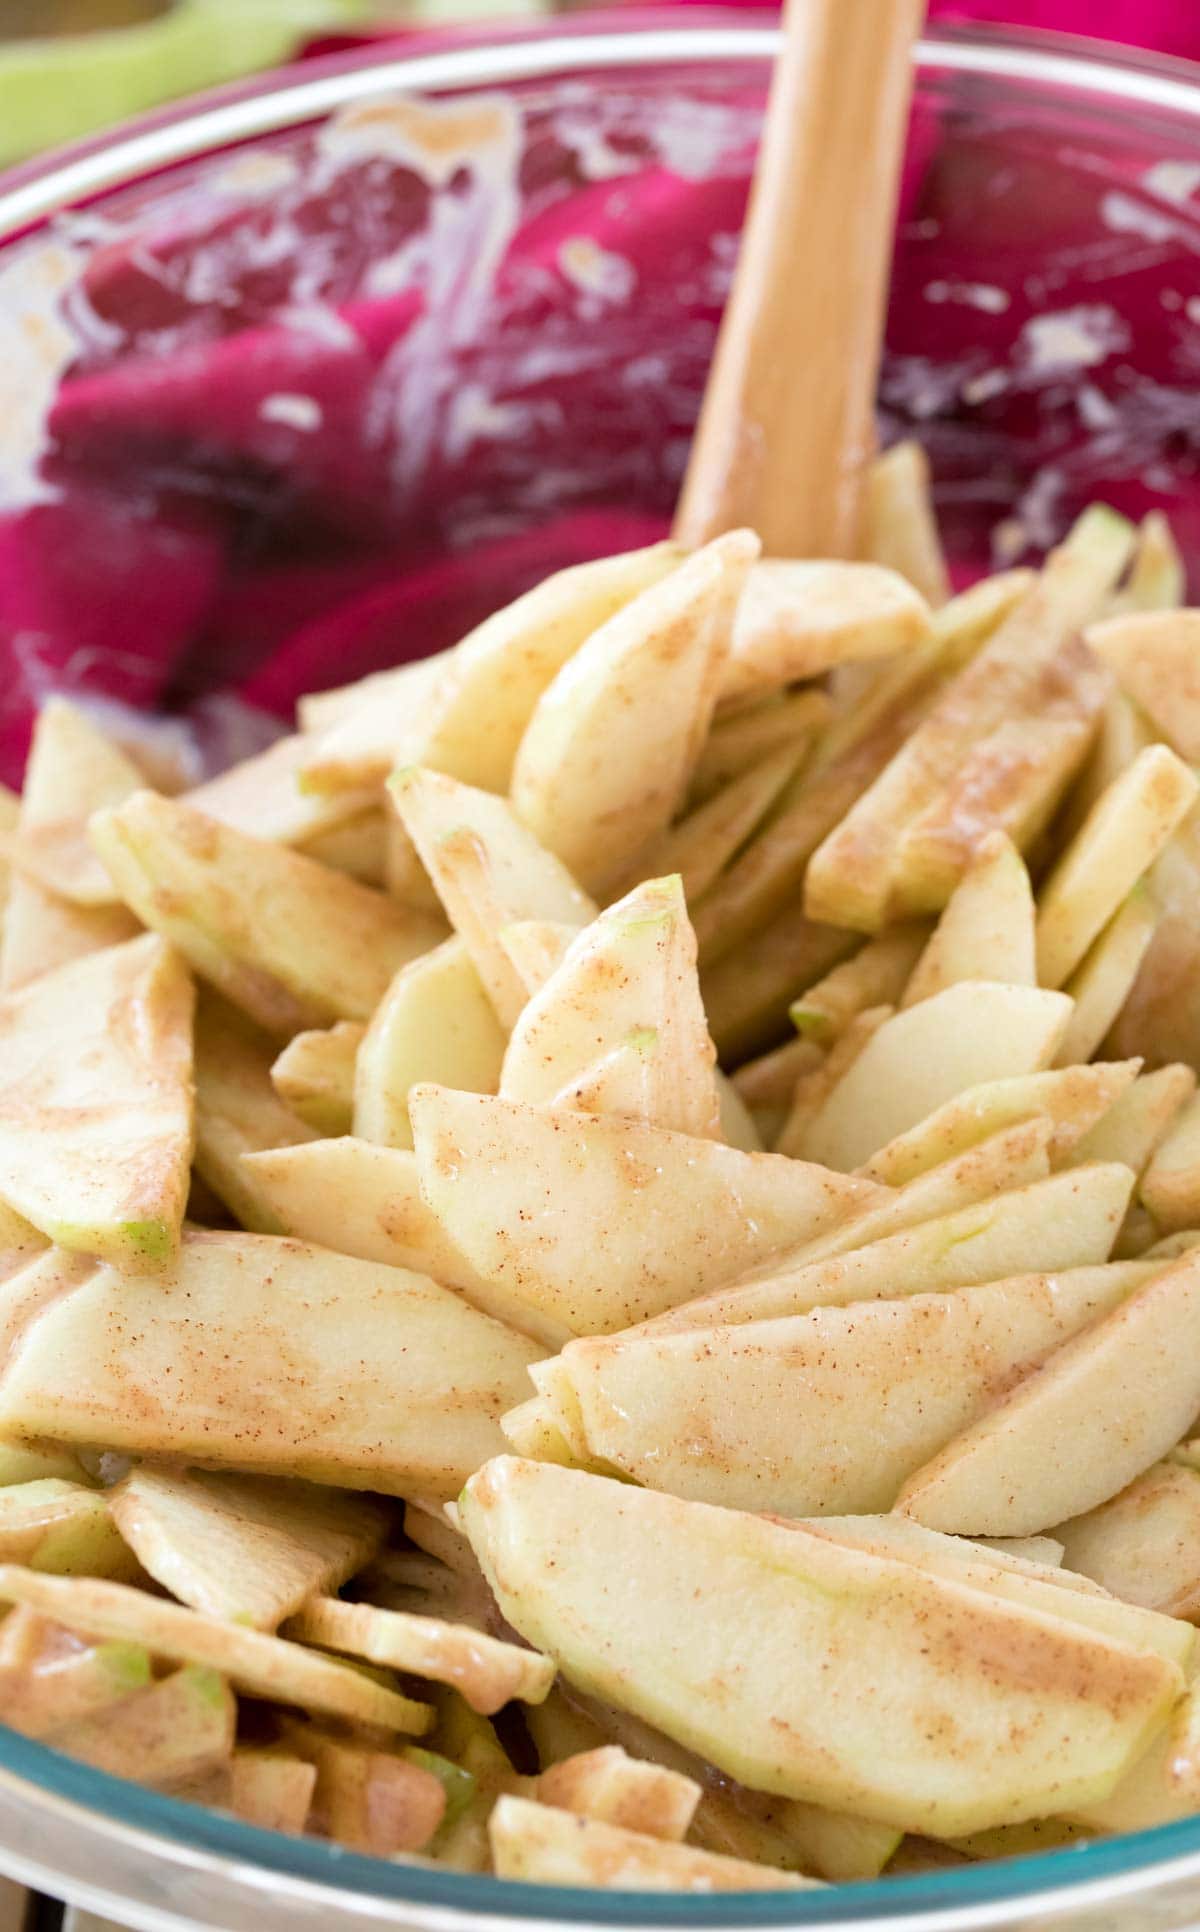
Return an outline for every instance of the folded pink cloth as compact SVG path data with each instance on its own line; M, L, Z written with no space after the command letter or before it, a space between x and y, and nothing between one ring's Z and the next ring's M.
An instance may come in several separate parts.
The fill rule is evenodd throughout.
M430 269L430 187L392 154L313 158L268 197L185 192L94 250L68 303L80 349L53 402L38 499L0 518L0 777L18 779L36 702L57 687L183 712L217 694L286 718L298 694L439 648L552 568L651 539L666 529L737 248L759 116L753 75L694 78L676 101L617 87L530 104L517 205L497 178L482 203L463 173L440 192ZM970 85L950 105L919 103L903 187L898 261L881 395L885 434L918 433L930 448L956 562L964 573L1052 539L1081 502L1098 493L1135 513L1162 502L1200 553L1200 350L1200 181L1135 133L1061 142L1052 121L975 125ZM489 289L480 294L469 267L498 222L501 240ZM1079 25L1080 9L1029 0L1022 14L1043 24ZM1092 0L1087 21L1116 33L1132 10ZM1141 27L1167 33L1179 9L1141 0ZM934 13L1021 13L1017 0L938 6ZM989 551L991 529L1006 517L1002 548Z

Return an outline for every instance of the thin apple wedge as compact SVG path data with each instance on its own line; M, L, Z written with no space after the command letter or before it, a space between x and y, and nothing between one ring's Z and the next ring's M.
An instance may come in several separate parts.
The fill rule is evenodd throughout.
M1187 567L1168 518L1162 511L1154 510L1146 514L1139 525L1137 547L1123 587L1110 602L1109 610L1114 613L1159 612L1176 610L1186 602L1187 584Z
M243 1167L243 1155L262 1148L283 1148L315 1139L316 1131L285 1105L272 1082L271 1071L277 1043L211 990L203 988L197 1003L194 1028L195 1082L195 1172L247 1231L273 1234L287 1232L251 1171Z
M362 1140L405 1149L413 1145L406 1098L412 1085L429 1080L468 1091L494 1093L499 1086L505 1047L505 1033L464 942L456 936L400 969L377 1008L358 1053L353 1092L353 1132Z
M1066 1566L1089 1577L1121 1599L1193 1621L1200 1617L1200 1472L1179 1463L1168 1461L1154 1464L1125 1489L1095 1509L1060 1525L1056 1532L1063 1546Z
M1033 1535L1099 1506L1127 1486L1178 1442L1200 1410L1200 1358L1186 1342L1200 1318L1200 1253L1193 1252L1162 1269L1105 1318L1067 1344L905 1484L897 1508L928 1526L959 1534Z
M688 815L694 815L702 805L782 752L793 753L797 768L808 755L817 734L828 723L833 712L827 694L814 686L734 709L730 715L717 714L694 769L688 795Z
M428 1728L433 1712L428 1708L313 1650L237 1624L223 1622L117 1582L48 1576L12 1565L0 1567L0 1600L26 1606L82 1636L100 1640L138 1643L159 1657L227 1674L239 1690L251 1696L281 1702L316 1714L419 1736Z
M1107 1797L1089 1804L1068 1807L1072 1821L1090 1831L1117 1834L1147 1830L1195 1815L1200 1811L1200 1693L1193 1684L1144 1752Z
M810 917L873 931L893 918L942 909L983 836L998 828L1022 845L1043 826L1085 753L1105 691L1105 678L1076 636L1079 626L1097 613L1133 552L1133 529L1124 519L1098 505L1084 515L1028 594L947 688L812 858L804 888Z
M1046 1178L1050 1171L1048 1151L1053 1131L1050 1121L1037 1116L1001 1130L894 1189L888 1189L881 1200L859 1210L829 1232L799 1246L785 1257L787 1266L833 1257L882 1239L924 1222Z
M339 1020L332 1028L310 1030L297 1034L272 1063L271 1081L285 1106L319 1133L333 1135L350 1132L353 1116L356 1059L366 1031L360 1023Z
M60 1731L53 1740L58 1748L102 1771L154 1787L182 1785L205 1776L227 1763L232 1753L237 1705L226 1678L215 1668L188 1663L115 1706Z
M1071 1066L1091 1060L1113 1028L1114 1051L1125 1051L1120 1039L1136 1038L1136 1031L1122 1036L1117 1023L1138 982L1141 969L1154 940L1160 914L1152 894L1139 885L1102 931L1065 987L1074 1007L1055 1059L1055 1066Z
M910 1006L963 980L989 980L1018 985L1037 986L1035 949L1035 904L1028 871L1019 852L1004 832L987 833L972 854L907 985L902 1004Z
M772 557L752 565L735 619L729 657L721 677L721 698L741 698L819 676L838 665L894 656L924 643L931 633L931 615L924 597L901 574L877 564Z
M286 846L305 847L315 838L345 826L376 803L377 794L368 788L346 789L323 795L302 789L298 781L314 751L313 738L299 733L281 737L260 753L232 765L213 778L181 795L186 806L237 831Z
M1157 733L1192 765L1200 761L1200 610L1146 610L1122 614L1091 626L1085 635L1089 647L1109 666L1121 687L1151 720Z
M711 1893L806 1889L816 1883L798 1874L728 1857L625 1828L512 1794L498 1799L488 1824L494 1870L498 1877L545 1884L615 1888L619 1890Z
M554 1681L554 1662L535 1651L501 1641L462 1625L383 1608L365 1602L353 1603L318 1595L293 1618L287 1633L299 1639L455 1688L474 1711L490 1716L514 1698L530 1703L542 1702Z
M843 1306L824 1306L795 1316L669 1333L633 1333L571 1341L559 1359L576 1399L586 1451L633 1479L688 1499L791 1516L888 1510L907 1479L1065 1341L1125 1300L1141 1276L1136 1264L1113 1264Z
M152 1266L169 1258L177 1245L187 1194L192 1145L192 982L178 955L157 936L148 935L81 958L0 999L0 1165L5 1200L56 1243L133 1265Z
M10 992L76 959L121 942L137 933L137 922L117 900L111 882L86 845L85 825L91 811L117 803L143 782L124 755L101 734L82 711L62 699L51 699L41 708L35 729L17 821L12 833L18 851L27 850L35 863L35 870L17 869L11 877L0 946L0 988ZM80 903L64 886L83 891L93 903Z
M789 1010L790 1020L802 1037L825 1046L840 1039L857 1016L879 1006L898 1006L926 940L929 928L914 923L895 927L863 944L850 958L837 965L796 1000Z
M452 1496L472 1469L503 1444L496 1418L528 1393L526 1366L539 1348L422 1276L271 1237L197 1232L186 1234L175 1264L153 1279L104 1266L30 1318L0 1386L0 1428L9 1433L90 1443L253 1473L291 1475L344 1487ZM276 1365L269 1381L261 1373L264 1359Z
M687 1835L702 1795L702 1787L693 1779L660 1765L633 1758L620 1745L602 1745L564 1758L542 1772L535 1783L536 1802L671 1842L680 1843Z
M840 929L810 922L798 904L792 904L742 944L702 967L701 988L710 1031L725 1064L731 1064L774 1043L787 1028L787 1016L796 999L854 949L854 935ZM701 914L698 910L694 921L697 931Z
M1119 1161L1131 1169L1136 1176L1142 1176L1157 1148L1195 1092L1196 1077L1192 1069L1177 1063L1140 1076L1117 1097L1101 1119L1078 1141L1070 1156L1074 1162ZM1081 1073L1093 1070L1081 1068L1073 1071Z
M580 930L579 926L548 920L517 920L501 929L499 939L527 997L533 996L559 966Z
M806 1157L844 1172L859 1168L883 1147L970 1088L984 1082L1038 1072L1050 1066L1072 1013L1068 998L1033 987L970 980L953 985L888 1020L872 1037L809 1125L802 1146Z
M933 607L943 606L950 597L949 575L932 500L930 464L927 454L917 441L905 438L874 458L867 471L866 489L864 555L896 571L917 588Z
M750 531L733 531L704 546L595 630L540 696L521 740L512 773L511 795L517 815L589 891L604 892L664 832L682 804L709 725L728 661L735 613L760 542Z
M390 859L394 818L383 802L373 803L344 822L312 834L301 841L297 848L308 857L369 887L388 890L403 903L434 913L440 911L436 897L427 881L423 891L397 879L394 884Z
M1183 1107L1154 1151L1142 1179L1142 1198L1159 1227L1169 1232L1196 1228L1200 1223L1200 1098L1193 1097Z
M0 1560L55 1574L130 1577L136 1568L127 1545L111 1519L104 1494L79 1482L49 1476L0 1488Z
M462 780L502 794L508 790L520 742L545 690L591 636L641 594L678 570L684 554L672 543L661 544L588 562L557 572L482 623L461 642L446 661L446 671L429 706L421 737L421 761Z
M518 1020L504 1056L501 1090L505 1097L535 1105L580 1106L583 1111L613 1113L685 1134L714 1139L719 1131L719 1102L714 1076L716 1052L709 1034L696 969L696 945L678 875L643 882L582 930L553 974L529 1001ZM602 1105L588 1101L589 1086L609 1056L619 1056L617 1075L606 1082Z
M1042 986L1059 987L1065 983L1141 877L1146 873L1196 801L1200 788L1191 770L1167 747L1158 743L1141 752L1100 798L1040 891L1037 920L1037 975Z
M959 1581L998 1599L1019 1603L1141 1649L1154 1652L1190 1676L1196 1652L1196 1631L1189 1622L1119 1599L1080 1576L935 1532L895 1514L883 1516L826 1517L807 1520L802 1526L808 1533L881 1556L893 1557L925 1571Z
M347 793L357 799L361 788L377 785L400 758L413 755L414 748L420 745L431 705L448 667L449 654L445 653L403 664L361 682L356 699L349 693L344 711L313 731L304 732L297 776L298 789L305 794L334 799Z
M474 1307L555 1349L570 1335L567 1325L535 1310L511 1290L484 1278L470 1263L422 1197L415 1154L410 1150L378 1146L349 1135L245 1154L242 1163L255 1198L270 1215L273 1230L332 1251L425 1275L461 1293Z
M754 1789L830 1805L909 1830L951 1835L1040 1816L1107 1796L1167 1716L1184 1689L1182 1671L1159 1655L891 1559L841 1547L790 1525L634 1488L577 1472L503 1457L472 1477L461 1504L464 1524L510 1623L554 1657L575 1684L644 1718ZM637 1619L626 1614L630 1590L637 1596Z
M399 770L389 782L395 805L506 1031L511 1028L525 1003L525 987L499 937L502 930L514 922L534 919L583 926L595 917L596 907L563 865L516 816L508 801L428 769L410 768Z
M678 873L688 901L696 899L714 883L726 864L754 833L797 770L805 748L803 743L784 745L737 775L686 815L677 819L640 858L634 872L641 877L658 877Z
M148 1574L191 1608L256 1629L271 1630L316 1595L337 1588L368 1562L382 1544L388 1527L387 1509L371 1499L296 1483L146 1467L135 1467L106 1497L113 1522Z
M142 791L115 810L94 815L90 835L126 903L150 926L172 941L196 971L267 1031L286 1037L304 1029L368 1018L399 966L436 943L444 931L435 919L407 908L302 855L226 826L176 801Z
M609 1116L581 1115L423 1086L409 1096L422 1194L452 1240L484 1278L576 1332L609 1333L731 1280L778 1251L829 1226L872 1199L870 1184L777 1156L745 1154L730 1147Z
M935 1294L1037 1271L1048 1273L1097 1265L1108 1259L1127 1207L1130 1179L1118 1165L1099 1163L1078 1172L1056 1174L929 1220L829 1259L759 1270L757 1276L715 1294L688 1301L642 1327L644 1333L772 1320L820 1307L843 1306L924 1293Z
M1109 1114L1134 1085L1140 1065L1138 1060L1080 1065L994 1080L966 1089L874 1153L861 1170L869 1177L898 1188L1011 1124L1039 1117L1052 1126L1048 1152L1053 1165L1060 1166L1074 1156L1077 1161L1121 1159L1120 1154L1106 1151L1082 1152L1092 1131L1103 1126Z

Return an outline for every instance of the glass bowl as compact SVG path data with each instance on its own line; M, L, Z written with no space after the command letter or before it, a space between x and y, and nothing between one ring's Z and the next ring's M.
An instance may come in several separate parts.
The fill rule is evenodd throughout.
M220 762L261 740L303 691L437 648L553 567L655 536L667 526L735 253L776 30L751 15L621 13L555 29L428 42L306 69L150 120L0 183L0 391L0 776L18 777L33 707L49 689L71 689L145 719L185 719L189 756ZM1164 507L1194 558L1200 548L1200 71L1056 40L979 33L936 35L922 44L880 400L884 436L916 433L929 451L956 577L1044 549L1094 495L1133 513ZM491 1920L621 1925L1172 1928L1200 1919L1200 1819L1071 1851L808 1893L709 1898L597 1893L499 1883L279 1837L106 1777L0 1728L0 1868L139 1927L464 1929Z

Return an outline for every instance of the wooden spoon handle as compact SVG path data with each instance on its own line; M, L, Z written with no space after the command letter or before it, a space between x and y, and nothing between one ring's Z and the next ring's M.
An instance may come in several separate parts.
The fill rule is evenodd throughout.
M711 369L675 524L676 537L692 546L742 524L757 530L771 556L852 556L857 552L864 473L873 451L873 413L892 251L896 204L912 83L912 48L924 17L925 0L787 0L782 51L777 62L738 266Z

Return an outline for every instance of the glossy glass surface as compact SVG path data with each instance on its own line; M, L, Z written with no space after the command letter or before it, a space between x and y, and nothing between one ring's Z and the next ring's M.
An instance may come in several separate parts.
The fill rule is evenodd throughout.
M19 178L0 197L0 299L16 326L4 376L10 425L0 497L0 751L15 770L32 702L50 681L189 716L219 757L259 710L284 712L299 689L436 647L551 567L663 528L668 517L732 265L774 37L768 26L646 18L620 28L511 39L314 72L162 120ZM887 434L913 429L929 446L959 575L1042 548L1093 494L1135 511L1162 504L1200 556L1200 89L1182 68L1090 58L1077 47L977 37L930 41L922 55L880 405ZM810 1925L1184 1927L1200 1917L1200 1821L1064 1854L791 1896L710 1899L615 1895L518 1886L357 1858L318 1842L281 1839L109 1779L0 1729L0 1866L144 1927L462 1927L488 1920L640 1925ZM394 116L355 119L354 105L420 91L483 108L455 165L413 164ZM104 534L131 527L147 540L117 571Z

